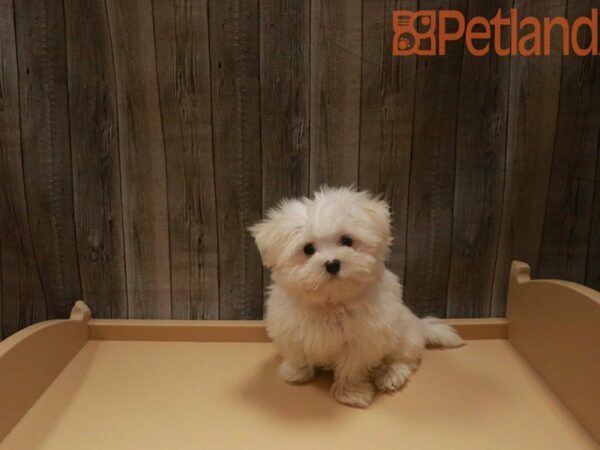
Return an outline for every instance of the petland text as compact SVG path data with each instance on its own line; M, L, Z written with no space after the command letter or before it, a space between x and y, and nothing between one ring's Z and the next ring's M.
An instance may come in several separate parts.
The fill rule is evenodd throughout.
M590 15L578 17L570 23L565 17L541 18L529 16L520 18L517 9L512 8L508 16L502 16L502 10L498 9L497 14L491 19L479 16L474 17L467 21L462 12L455 10L393 11L394 38L393 43L393 56L420 55L445 55L448 42L464 39L467 50L475 56L486 56L491 50L501 56L521 55L525 56L540 55L549 55L554 52L560 52L564 55L574 54L579 56L598 55L598 9L591 9ZM560 45L551 46L553 34L560 37Z

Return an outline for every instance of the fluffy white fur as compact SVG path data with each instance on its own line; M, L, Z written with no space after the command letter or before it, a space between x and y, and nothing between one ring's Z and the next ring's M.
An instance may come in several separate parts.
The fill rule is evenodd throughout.
M311 199L285 200L279 206L268 211L266 219L250 228L265 264L272 272L272 284L268 293L266 319L268 332L284 358L278 370L282 378L291 383L309 382L319 367L334 369L335 381L331 390L337 401L364 408L371 403L376 390L394 391L400 388L418 365L426 344L447 347L461 346L463 342L454 329L434 318L418 319L402 302L402 287L396 275L386 269L384 263L388 255L391 241L391 218L387 202L351 188L323 188ZM325 263L335 259L340 261L340 271L332 276L325 268ZM304 247L310 242L316 251L311 255L305 254ZM342 245L342 236L352 238L352 246Z

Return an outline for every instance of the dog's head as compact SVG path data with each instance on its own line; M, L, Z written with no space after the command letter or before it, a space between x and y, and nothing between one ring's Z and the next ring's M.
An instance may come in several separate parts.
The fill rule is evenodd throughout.
M379 279L383 269L383 263L389 252L391 237L389 207L386 202L365 192L358 192L351 188L328 188L324 187L310 199L286 200L267 212L267 218L250 228L259 249L264 265L272 270L275 281L288 289L299 290L319 299L342 300L351 297L363 287Z

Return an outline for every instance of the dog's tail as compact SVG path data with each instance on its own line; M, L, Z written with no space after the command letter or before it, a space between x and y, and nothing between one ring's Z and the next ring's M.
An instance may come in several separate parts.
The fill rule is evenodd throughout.
M425 330L426 343L430 346L434 346L450 348L458 347L464 345L463 339L459 336L455 329L449 325L444 323L440 319L433 317L426 317L421 320Z

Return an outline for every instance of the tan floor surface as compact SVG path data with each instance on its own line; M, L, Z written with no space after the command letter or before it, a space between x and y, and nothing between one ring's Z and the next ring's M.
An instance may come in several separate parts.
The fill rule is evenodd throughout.
M469 341L466 347L450 351L432 350L427 352L421 367L402 391L392 395L380 395L368 409L360 410L337 404L329 395L330 376L323 375L314 383L303 386L288 386L276 376L276 367L279 359L270 343L214 343L90 341L21 421L0 446L2 450L54 449L59 450L249 449L392 449L509 450L594 449L598 447L514 351L506 340Z

